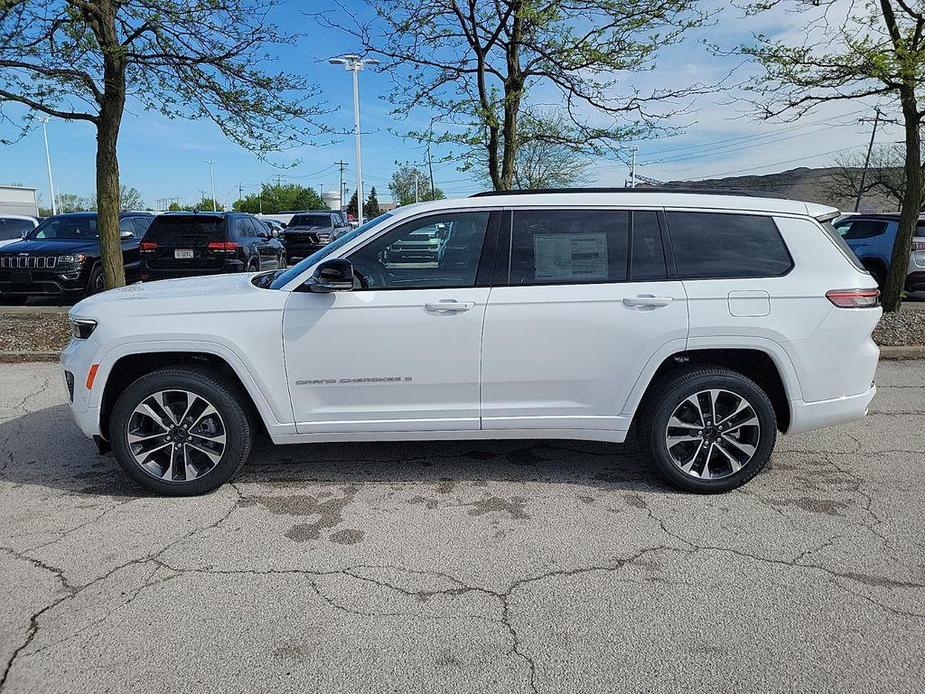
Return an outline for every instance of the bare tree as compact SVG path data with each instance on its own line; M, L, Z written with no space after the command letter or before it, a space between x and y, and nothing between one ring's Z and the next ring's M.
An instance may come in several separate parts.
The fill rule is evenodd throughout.
M588 157L570 141L566 134L568 126L561 117L552 116L540 117L526 112L522 118L519 136L520 143L516 150L514 168L513 187L517 189L534 189L567 187L583 181L587 179L586 172L589 165Z
M276 0L0 0L0 117L28 130L39 113L66 120L91 123L97 132L96 183L102 262L107 288L124 284L119 228L120 193L117 148L120 127L127 101L172 118L211 118L232 141L264 155L277 148L297 145L315 128L310 120L319 110L307 104L303 78L265 72L268 45L291 43L292 37L280 32L267 18Z
M360 41L365 51L384 59L382 69L393 75L397 85L391 96L397 116L406 116L416 109L424 109L434 118L426 132L409 132L410 137L449 144L457 148L464 168L484 169L496 190L508 190L513 185L520 137L520 118L525 107L539 105L529 98L531 90L552 94L566 124L557 135L573 149L593 155L656 130L668 131L663 118L687 107L686 98L705 89L701 84L645 91L633 86L627 75L653 69L659 48L678 42L687 30L703 23L708 17L695 0L495 0L368 0L376 19L367 21L342 6L336 14L322 15L333 28L343 24L343 16L353 17L349 31ZM439 125L444 131L434 137L433 125Z
M782 117L795 119L822 104L846 100L875 99L892 105L892 109L900 113L905 136L903 163L905 180L899 229L883 294L884 310L896 311L901 303L909 255L923 196L923 176L920 129L925 112L919 102L925 79L925 4L905 0L871 0L863 4L852 2L848 8L837 0L815 0L811 4L800 0L759 0L748 9L755 13L782 6L805 16L803 34L795 41L788 37L782 40L759 36L753 44L741 47L738 52L754 59L765 70L760 79L746 86L756 95L755 102L764 118Z

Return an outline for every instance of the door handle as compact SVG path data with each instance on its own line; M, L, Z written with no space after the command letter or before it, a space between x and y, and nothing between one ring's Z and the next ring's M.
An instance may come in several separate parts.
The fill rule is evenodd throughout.
M445 299L434 302L428 302L424 304L425 311L435 313L458 313L467 311L475 307L475 302L462 302L452 299Z
M634 297L627 297L623 299L623 304L628 307L633 308L655 308L668 306L673 301L673 297L657 297L653 295L641 295Z

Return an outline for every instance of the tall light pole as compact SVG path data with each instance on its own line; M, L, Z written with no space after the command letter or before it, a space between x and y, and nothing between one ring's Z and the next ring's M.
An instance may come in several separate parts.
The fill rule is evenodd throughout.
M357 194L358 216L358 222L360 226L364 223L363 213L364 194L363 189L361 167L361 140L360 121L359 88L358 74L366 64L379 64L378 60L366 58L353 54L349 54L328 59L331 64L343 64L345 69L353 73L354 131L355 135Z
M631 188L636 188L636 156L639 149L639 145L635 145L631 147L632 156L631 175Z
M49 120L49 116L41 118L43 127L43 131L46 154L47 167L49 183L49 190L51 198L52 214L57 216L57 209L55 193L53 181L52 168L47 133L47 124Z
M213 166L215 162L212 160L206 160L209 165L210 171L211 194L212 198L213 208L213 212L217 211L217 203L215 195L215 186L214 181Z

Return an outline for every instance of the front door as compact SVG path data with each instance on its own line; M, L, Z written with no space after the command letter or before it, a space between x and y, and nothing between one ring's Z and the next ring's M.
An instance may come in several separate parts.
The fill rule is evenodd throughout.
M652 210L513 210L507 282L493 289L485 316L482 374L482 429L626 430L630 419L624 410L631 391L653 355L667 348L684 349L688 326L686 296L681 282L668 276L658 213Z
M492 251L496 218L491 212L441 213L403 223L345 256L353 264L356 278L354 290L329 293L293 292L286 306L283 325L286 367L298 433L445 431L479 429L479 365L482 322L489 293L490 257L483 258L483 247ZM399 251L424 234L437 239L436 250L427 257L412 257ZM447 239L453 239L452 249L442 252Z

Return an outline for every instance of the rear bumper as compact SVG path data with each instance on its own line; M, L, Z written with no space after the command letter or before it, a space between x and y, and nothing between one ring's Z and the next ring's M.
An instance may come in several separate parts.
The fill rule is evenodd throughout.
M866 416L868 408L876 393L876 386L872 384L869 390L861 394L832 399L813 402L808 402L801 400L790 400L791 418L790 425L786 433L791 434L815 430L860 419Z

